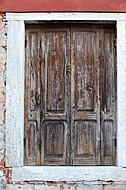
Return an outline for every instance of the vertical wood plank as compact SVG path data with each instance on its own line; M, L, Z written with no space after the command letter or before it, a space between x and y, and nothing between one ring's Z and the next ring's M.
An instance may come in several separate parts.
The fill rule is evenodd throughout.
M97 50L96 43L97 45L96 29L94 29L92 25L88 25L84 24L80 25L73 25L72 27L71 42L72 40L71 59L71 111L72 109L71 118L71 136L72 162L70 162L74 165L100 165L100 150L99 152L100 144L100 127L97 115L99 112L97 99L98 93L97 66ZM87 146L89 149L88 151Z
M76 148L75 144L78 139L76 136L74 128L75 128L74 120L79 120L84 123L88 117L89 119L91 113L88 114L88 107L83 113L84 107L83 105L87 105L88 99L90 104L90 97L84 89L86 85L89 87L93 78L93 85L93 87L95 90L93 101L97 100L96 103L91 104L96 106L93 109L92 114L97 113L97 119L95 118L96 123L97 121L97 126L95 130L96 132L98 142L92 144L98 148L96 148L97 152L96 154L97 160L94 156L94 165L102 164L103 165L115 165L116 151L116 90L116 49L115 45L116 35L114 25L92 25L88 28L84 25L79 28L79 32L75 28L73 34L73 41L72 58L71 58L73 66L71 67L73 71L72 72L72 91L71 95L72 111L72 158L74 158L75 165L81 162L78 157L79 162L77 163L77 155L73 152L76 152ZM95 46L93 46L92 56L95 51L95 60L97 64L94 70L96 78L95 79L94 81L92 73L90 76L90 70L87 75L87 64L89 68L90 63L93 59L87 54L87 52L92 44L92 39L86 41L84 35L86 35L88 40L89 34L91 34L90 29L94 31L96 42ZM101 162L98 156L100 152L99 147L101 147ZM85 161L83 155L83 164L89 164L92 162L87 163L86 158ZM80 104L77 105L78 97L82 97L81 98ZM84 103L83 93L87 99L85 104ZM110 150L109 154L105 152L108 148ZM79 143L80 151L82 150L81 143ZM79 110L81 110L80 115L81 115L80 120L79 117ZM82 142L84 142L82 134L78 136L82 136ZM77 69L82 65L81 69ZM76 87L78 90L73 89ZM86 118L84 115L86 112ZM79 109L78 105L81 106ZM109 138L108 135L108 130L109 132ZM83 125L81 125L80 130ZM80 54L77 53L80 51ZM87 128L84 129L87 131ZM89 137L87 136L85 139Z
M40 125L41 127L40 121L41 113L42 113L41 109L42 97L42 86L41 65L41 41L40 36L41 38L41 32L40 28L31 28L33 29L28 28L27 30L26 37L26 59L25 80L25 143L25 164L28 165L39 165L40 163L40 146L41 140L40 136L41 130Z
M44 116L43 121L41 127L41 165L69 165L69 140L70 142L69 133L70 123L69 119L70 115L69 111L70 99L69 95L70 87L69 67L70 61L70 37L69 39L70 33L70 28L67 27L67 25L53 25L46 25L41 29L42 43L42 57L43 73L44 77L43 81L44 85L43 87L44 99L43 103L44 105Z
M98 31L100 32L99 36L100 44L101 44L99 58L101 63L100 68L101 72L100 79L102 85L100 89L101 109L101 164L104 165L115 165L116 163L116 46L116 36L115 27L112 25L108 26L110 27L105 26L101 26L103 27Z
M53 32L49 31L51 32L46 32L45 37L45 44L46 42L45 52L47 59L45 60L48 67L47 74L48 81L47 82L47 109L51 111L52 110L58 111L62 110L63 111L65 107L65 77L64 79L65 71L65 66L66 56L65 58L66 51L65 43L66 45L66 34L63 32Z

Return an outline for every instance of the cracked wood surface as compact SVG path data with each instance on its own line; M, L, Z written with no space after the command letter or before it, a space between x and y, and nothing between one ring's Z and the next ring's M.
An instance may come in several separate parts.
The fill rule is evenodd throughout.
M116 149L116 51L115 42L116 38L114 25L72 24L62 25L39 25L27 26L27 32L26 39L27 43L26 48L26 67L25 90L25 136L26 140L25 153L25 161L26 165L115 165Z

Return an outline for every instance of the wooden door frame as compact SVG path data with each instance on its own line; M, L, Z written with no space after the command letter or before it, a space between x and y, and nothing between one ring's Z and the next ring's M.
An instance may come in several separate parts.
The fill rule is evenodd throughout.
M120 13L54 13L7 13L8 28L7 51L7 77L6 84L7 82L6 91L6 167L12 167L12 177L13 181L28 180L59 181L79 181L81 180L94 182L96 185L96 181L107 181L111 180L116 181L122 181L126 180L126 172L124 168L126 165L126 152L125 154L126 146L126 124L126 116L125 118L126 110L126 103L125 98L126 88L125 84L126 78L125 69L126 71L126 63L125 65L126 56L125 52L126 46L126 14ZM105 166L83 167L85 166L76 167L72 166L72 167L67 166L63 167L59 166L55 167L49 166L44 167L42 166L24 166L24 147L23 143L24 133L24 74L25 52L25 23L41 23L41 21L49 21L52 20L68 20L97 21L97 20L105 22L115 21L117 28L117 162L116 166L109 167Z

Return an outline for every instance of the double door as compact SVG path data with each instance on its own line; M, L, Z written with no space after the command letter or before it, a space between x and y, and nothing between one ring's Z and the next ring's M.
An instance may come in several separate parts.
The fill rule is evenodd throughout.
M56 24L49 24L45 25L27 25L26 30L26 51L25 84L25 158L25 164L28 165L115 165L116 159L116 43L115 45L116 37L115 26L110 24Z

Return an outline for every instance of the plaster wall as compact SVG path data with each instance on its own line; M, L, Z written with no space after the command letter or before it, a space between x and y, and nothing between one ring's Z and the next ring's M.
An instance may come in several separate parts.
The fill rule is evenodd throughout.
M45 181L20 181L16 182L12 180L12 168L6 168L5 166L6 152L5 146L6 140L5 132L6 134L6 121L5 119L6 111L6 63L7 41L6 43L7 33L7 22L4 14L1 13L0 16L0 190L51 190L126 190L126 181L113 181L109 180L105 182L103 181L97 182L99 181L93 182L78 181L76 182L55 181L53 182L49 181L43 182Z
M125 0L114 0L114 2L109 0L61 0L63 1L59 0L35 0L33 1L29 0L25 1L23 0L19 0L17 1L13 0L5 1L7 0L2 0L0 3L0 10L4 12L43 12L66 12L82 12L80 11L87 12L126 12L126 4Z

